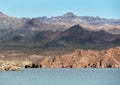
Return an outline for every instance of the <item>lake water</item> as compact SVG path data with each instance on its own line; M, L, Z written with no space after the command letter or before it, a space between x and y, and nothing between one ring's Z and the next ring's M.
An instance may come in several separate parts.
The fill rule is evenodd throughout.
M114 69L116 68L106 69L89 69L91 68L83 69L66 69L62 68L64 69L25 69L21 71L11 71L5 72L1 71L0 74L0 85L120 85L120 69L118 68Z

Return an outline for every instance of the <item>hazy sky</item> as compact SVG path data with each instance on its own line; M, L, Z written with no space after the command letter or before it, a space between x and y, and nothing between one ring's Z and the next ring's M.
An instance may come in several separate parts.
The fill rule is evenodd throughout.
M50 17L51 16L62 15L67 12L72 12L77 15L82 16L97 16L105 18L115 18L120 19L120 0L0 0L0 11L8 15L16 17L33 17L46 16Z

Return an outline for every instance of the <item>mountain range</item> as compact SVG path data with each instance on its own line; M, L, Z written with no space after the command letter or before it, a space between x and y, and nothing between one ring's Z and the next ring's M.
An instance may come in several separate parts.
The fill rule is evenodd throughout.
M57 24L65 26L67 28L71 27L71 26L79 24L80 25L84 28L88 30L93 30L95 31L104 30L111 33L118 33L119 35L120 31L120 19L107 19L98 17L86 16L79 16L72 14L74 13L69 12L63 15L64 16L60 16L52 17L48 18L44 16L45 17L40 17L40 20L47 23L53 24Z
M120 19L108 19L96 17L86 16L77 16L70 12L63 15L64 16L60 16L52 17L48 18L44 16L45 17L36 17L31 19L29 18L17 18L8 16L1 12L0 13L0 44L5 44L9 45L13 44L22 45L38 45L47 47L50 46L55 47L68 46L72 46L90 48L101 48L115 46L119 46L120 44Z
M98 17L86 16L77 16L70 12L65 14L61 16L57 16L48 18L45 16L41 17L29 18L25 18L27 17L21 18L11 17L1 12L0 13L0 70L8 71L9 70L20 70L23 68L55 68L91 68L89 67L96 68L109 68L113 67L118 68L120 67L120 19L107 19Z
M11 29L16 30L20 29L21 30L29 30L27 29L32 30L36 30L40 31L51 30L53 31L58 30L62 31L70 28L71 26L79 24L80 25L84 28L89 30L100 31L98 30L103 30L113 33L118 33L119 35L120 31L120 19L107 19L98 17L86 16L79 16L72 14L74 13L69 12L61 16L57 16L48 18L46 16L40 17L36 17L31 19L29 18L19 18L7 16L7 15L1 12L0 13L0 29L5 30L5 29L9 30Z

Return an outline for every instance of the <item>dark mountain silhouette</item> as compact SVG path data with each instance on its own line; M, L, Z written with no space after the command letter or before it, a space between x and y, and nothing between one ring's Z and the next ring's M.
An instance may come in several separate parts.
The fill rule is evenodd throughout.
M79 25L76 25L67 30L61 33L61 35L59 39L60 40L64 40L74 42L80 42L82 40L83 41L84 40L88 40L96 42L98 41L102 42L103 41L111 41L115 39L117 38L115 37L119 37L119 35L115 35L108 33L103 30L97 31L89 31L83 28Z
M79 25L76 25L67 30L60 33L59 37L55 40L54 40L48 44L47 42L47 46L66 46L79 45L86 46L90 47L89 46L93 47L97 45L98 47L101 46L106 46L107 43L109 46L116 45L116 42L118 46L119 44L120 46L120 43L118 42L117 42L119 38L120 38L120 35L115 35L108 33L103 30L99 31L89 31L83 28Z

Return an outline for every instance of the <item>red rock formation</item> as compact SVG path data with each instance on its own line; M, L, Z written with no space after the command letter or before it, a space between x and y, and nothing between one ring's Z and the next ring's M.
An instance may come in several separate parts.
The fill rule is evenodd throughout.
M37 67L46 68L90 68L88 67L93 68L107 68L116 67L116 68L120 67L120 48L110 48L112 49L98 51L90 50L82 50L78 49L76 50L72 53L61 56L58 56L50 58L40 58L35 64L39 66Z

